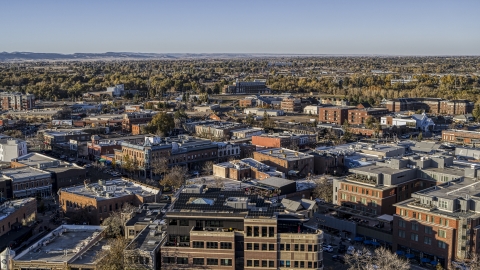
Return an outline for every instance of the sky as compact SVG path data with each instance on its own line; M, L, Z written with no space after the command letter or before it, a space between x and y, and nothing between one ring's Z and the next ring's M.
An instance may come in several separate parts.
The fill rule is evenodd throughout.
M388 55L480 55L480 0L453 1L435 0L403 0L399 1L381 0L376 1L366 0L293 0L289 1L277 0L236 1L232 0L153 1L149 0L55 1L46 0L25 1L0 1L0 51L12 52L16 51L62 53L142 52L159 53L261 53L284 54L353 54Z

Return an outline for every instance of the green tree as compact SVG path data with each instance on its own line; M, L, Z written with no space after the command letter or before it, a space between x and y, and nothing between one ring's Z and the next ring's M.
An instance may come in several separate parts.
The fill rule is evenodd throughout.
M174 128L175 126L174 117L170 114L165 113L167 112L160 112L153 117L151 121L147 126L146 130L150 133L157 134L160 132L164 134L164 135L168 135Z
M480 121L480 104L477 104L472 112L472 116L474 117L476 121Z
M419 142L420 141L423 139L423 134L424 133L420 132L417 138Z
M245 123L251 126L254 124L255 120L253 114L250 113L246 116Z
M343 136L343 140L345 140L347 142L351 140L353 135L352 135L349 123L346 119L342 127L344 132Z

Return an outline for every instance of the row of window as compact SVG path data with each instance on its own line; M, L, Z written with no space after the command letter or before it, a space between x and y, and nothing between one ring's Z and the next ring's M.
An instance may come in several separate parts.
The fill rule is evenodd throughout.
M275 267L275 261L271 260L247 260L247 267L268 267L272 268Z
M411 224L411 230L418 231L419 229L419 223L413 222ZM433 232L432 227L426 226L424 226L424 232L427 234L432 234ZM446 238L446 230L439 229L438 232L438 236L444 238ZM404 220L399 220L399 222L398 224L400 228L406 228L406 221Z
M275 246L274 244L270 244L262 243L263 244L257 243L246 243L246 250L254 250L273 251L275 250Z
M348 200L352 202L357 202L357 197L353 195L348 196L347 194L343 193L342 192L342 197L341 195L342 200ZM370 200L368 203L366 198L360 198L361 203L365 205L371 204L371 207L377 207L377 201L373 200Z
M247 226L246 229L246 236L263 237L274 237L275 235L275 228L273 227L267 227L251 226Z
M204 248L206 247L208 249L218 249L220 246L220 249L232 249L233 246L231 242L220 242L220 245L219 242L209 242L197 241L193 241L192 243L192 247L195 248Z
M45 179L44 180L40 180L28 182L20 184L15 184L13 185L13 189L14 191L19 190L23 190L31 188L48 186L50 185L50 181Z
M280 248L281 251L286 250L284 251L289 251L291 250L296 251L300 251L317 252L318 250L318 245L314 245L308 244L309 245L303 244L287 244L281 243L279 248Z
M417 212L412 211L412 215L410 216L414 219L421 220L423 220L427 222L434 223L435 220L433 215L424 214ZM445 218L439 218L436 224L437 224L448 227L449 225L449 220ZM408 210L402 209L400 209L400 215L402 216L409 217L408 214ZM404 223L405 221L403 220L399 220L399 226L400 226L404 228L405 227Z
M204 264L211 266L218 266L220 262L221 267L222 266L232 266L233 260L231 259L227 259L207 258L193 258L192 260L192 264L195 265L206 265ZM167 264L189 264L189 261L187 257L163 257L163 262Z
M282 267L304 268L315 268L322 267L322 262L316 262L306 261L308 262L302 261L296 261L284 260L280 260L279 262L279 266Z
M344 190L359 193L370 196L377 197L377 198L380 197L380 192L363 188L360 188L356 186L351 186L344 184L342 184L341 188Z
M418 242L419 240L419 235L414 233L411 233L410 236L410 240ZM431 245L432 243L432 238L427 236L424 236L424 244ZM444 241L438 240L437 241L438 247L445 249L446 248L446 244ZM406 238L406 232L402 230L399 230L399 237L404 238ZM445 236L442 237L445 238Z

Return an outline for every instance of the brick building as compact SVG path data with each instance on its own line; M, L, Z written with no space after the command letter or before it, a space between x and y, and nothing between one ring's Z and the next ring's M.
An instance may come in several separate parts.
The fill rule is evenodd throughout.
M338 125L343 125L346 120L348 120L348 112L349 110L355 108L353 107L342 107L336 106L334 107L320 107L319 110L319 122L322 123L334 123Z
M8 92L2 92L1 94L0 92L1 106L2 110L16 110L14 111L23 110L30 110L34 108L35 104L35 96L32 94L23 94L19 92L12 93Z
M132 127L132 131L131 129L132 135L137 135L144 134L143 129L144 131L144 129L148 124L146 123L142 123L144 124L133 124Z
M318 175L327 174L337 175L338 174L342 174L346 171L345 162L345 157L343 153L333 151L325 150L314 151L309 153L314 157L314 174Z
M452 143L454 143L472 145L476 144L477 146L480 142L480 132L476 131L460 130L455 130L452 129L448 130L443 130L442 133L442 141Z
M228 178L241 181L247 179L257 179L262 180L271 177L284 177L284 173L275 170L276 169L255 160L250 158L245 158L245 159L226 162L214 164L213 169L213 175L224 178Z
M378 119L382 116L390 112L387 109L383 108L356 108L358 109L354 109L348 110L348 121L350 124L357 125L364 125L367 118L372 117Z
M264 134L257 136L252 136L252 144L258 147L271 148L302 148L308 145L312 145L316 143L316 134L304 134L276 133L273 134Z
M309 230L302 225L303 215L288 214L268 204L264 204L264 200L256 195L247 195L241 191L227 191L211 188L207 189L203 186L187 186L175 202L171 211L166 213L167 227L167 238L162 246L163 260L164 264L181 267L200 268L205 267L215 269L281 269L286 267L300 269L323 269L323 265L321 245L324 234L318 230Z
M137 112L125 113L123 117L122 124L122 130L125 132L131 132L132 130L132 125L137 124L144 124L149 123L157 112L154 111L150 112L145 111L141 112Z
M396 157L386 161L377 161L375 165L372 165L349 169L350 174L344 179L334 179L333 186L334 184L333 200L335 204L341 205L366 212L378 215L396 213L393 204L410 198L413 193L436 185L440 183L464 178L466 174L464 170L453 167L453 158L441 156L439 157L434 156L430 157L421 157L423 158L413 157L400 159Z
M281 109L286 112L301 112L302 108L300 99L290 98L286 98L281 101Z
M391 100L386 101L385 105L388 110L392 112L424 110L426 112L434 114L446 114L450 115L467 114L472 112L474 107L474 103L467 100L444 100L436 98L401 98L397 99Z
M82 185L66 188L59 189L59 203L62 210L66 216L73 216L79 213L87 213L89 220L89 224L100 224L106 218L110 216L112 212L118 211L123 208L125 204L130 204L136 206L151 202L160 201L160 189L142 184L131 180L117 179L115 180L101 180L97 183L86 183Z
M23 199L20 199L8 201L3 203L0 207L0 237L8 233L12 230L18 229L25 225L35 221L37 212L37 202L35 198L27 198Z
M465 178L429 188L413 194L411 199L395 204L396 208L393 224L394 251L401 251L412 254L419 261L423 258L430 261L436 261L446 268L452 260L461 260L469 258L470 254L478 251L480 240L479 230L480 220L476 206L480 199L478 195L478 182L472 178ZM477 168L468 168L471 177L476 177L479 172Z
M273 167L277 167L277 170L289 175L304 176L314 172L314 163L313 156L303 153L283 148L273 148L275 149L270 149L254 152L254 159L261 162Z
M237 80L237 81L232 84L234 85L228 85L224 86L223 91L224 94L267 94L271 92L271 90L266 86L266 82L262 80L255 80L252 82L241 82Z
M23 168L18 168L2 170L0 178L0 181L7 181L11 182L12 193L12 197L15 198L34 197L38 196L42 198L49 197L52 195L52 182L51 173L43 170L31 167L21 167Z
M242 107L255 107L257 104L257 99L255 98L247 98L239 100L239 106Z

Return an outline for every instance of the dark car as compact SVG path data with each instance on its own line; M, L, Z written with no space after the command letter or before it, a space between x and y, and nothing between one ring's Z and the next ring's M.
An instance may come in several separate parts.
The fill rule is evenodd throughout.
M345 262L345 260L343 256L341 255L333 255L332 258L333 261L339 262L344 264Z

